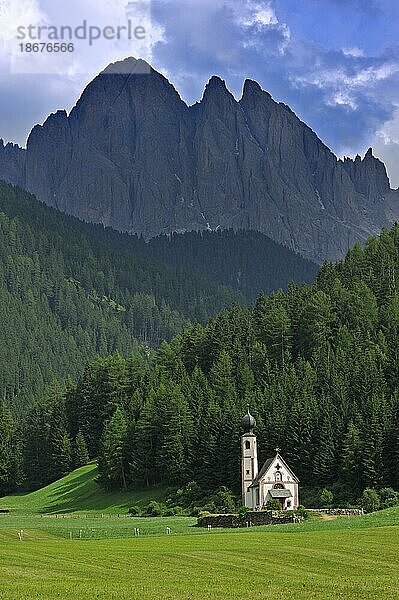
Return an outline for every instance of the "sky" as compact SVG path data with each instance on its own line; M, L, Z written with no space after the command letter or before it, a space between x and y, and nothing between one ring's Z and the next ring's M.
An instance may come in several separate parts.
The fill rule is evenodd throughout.
M194 103L201 98L205 84L214 73L222 77L237 99L241 96L244 78L254 79L276 99L289 105L338 156L362 154L372 145L375 155L385 161L393 187L399 187L399 0L51 0L0 0L0 138L25 145L31 127L44 121L48 114L62 108L70 110L89 81L110 62L129 56L142 57L167 76L187 103ZM109 39L102 35L90 44L88 39L74 39L74 51L62 53L47 52L31 53L21 50L20 43L35 42L26 37L21 41L17 28L33 25L76 27L84 22L100 29L125 25L128 19L146 32L144 37Z

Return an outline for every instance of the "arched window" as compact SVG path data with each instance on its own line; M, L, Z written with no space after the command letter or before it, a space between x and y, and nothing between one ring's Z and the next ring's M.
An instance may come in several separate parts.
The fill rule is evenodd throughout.
M281 483L276 483L273 485L273 489L285 489L283 484Z
M282 476L281 472L277 471L275 474L275 480L276 482L281 481L282 481Z
M248 450L250 449L250 443L247 439L247 441L245 441L245 449Z

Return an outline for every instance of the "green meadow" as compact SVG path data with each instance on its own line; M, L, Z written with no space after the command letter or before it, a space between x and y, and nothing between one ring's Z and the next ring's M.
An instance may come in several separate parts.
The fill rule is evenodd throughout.
M143 599L163 598L167 599L260 598L280 599L293 598L343 598L348 599L397 598L397 551L399 527L383 527L292 532L251 530L191 535L184 534L151 536L133 539L91 540L68 540L43 532L20 542L14 538L2 538L0 546L0 598L5 600L48 599L62 598ZM112 526L112 518L107 523Z
M106 492L95 481L97 474L97 466L92 463L74 471L63 478L43 488L31 493L8 496L0 499L0 509L10 509L13 513L26 514L82 513L95 514L110 514L127 513L130 507L134 505L144 506L152 499L163 500L167 489L161 487L144 489L137 491L126 491Z
M90 465L37 492L0 499L0 508L9 508L12 512L0 516L0 600L61 599L185 599L204 600L213 598L230 599L262 598L275 599L326 599L330 598L361 599L397 599L398 575L399 508L393 508L360 517L341 517L328 520L315 516L304 523L235 530L214 529L210 532L195 526L196 519L180 517L132 518L126 516L128 505L147 502L151 497L163 498L163 489L111 494L99 491L95 482L95 467ZM134 535L138 527L141 535Z

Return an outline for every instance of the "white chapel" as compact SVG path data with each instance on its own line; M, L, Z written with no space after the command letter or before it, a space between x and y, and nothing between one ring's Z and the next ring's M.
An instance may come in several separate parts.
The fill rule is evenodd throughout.
M242 503L249 508L259 510L265 508L268 500L275 499L279 501L282 510L294 510L298 508L299 502L298 484L299 480L281 456L280 449L276 448L276 455L266 460L259 472L258 469L257 444L256 436L253 431L257 422L248 410L242 421L242 425L245 432L241 437L242 467Z

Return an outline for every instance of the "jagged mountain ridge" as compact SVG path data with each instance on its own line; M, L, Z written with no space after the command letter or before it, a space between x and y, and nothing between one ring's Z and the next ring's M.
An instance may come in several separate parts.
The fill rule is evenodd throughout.
M64 110L50 115L44 124L33 127L25 150L9 144L0 146L0 177L30 191L45 203L85 220L104 224L118 230L141 234L147 238L175 231L224 228L257 230L307 257L320 262L341 257L356 240L362 240L399 218L399 192L391 190L385 167L369 150L364 158L339 160L287 106L276 101L254 81L246 80L241 99L237 101L220 78L213 76L207 84L201 101L189 107L165 77L139 60L129 58L109 66L89 84L69 116Z

